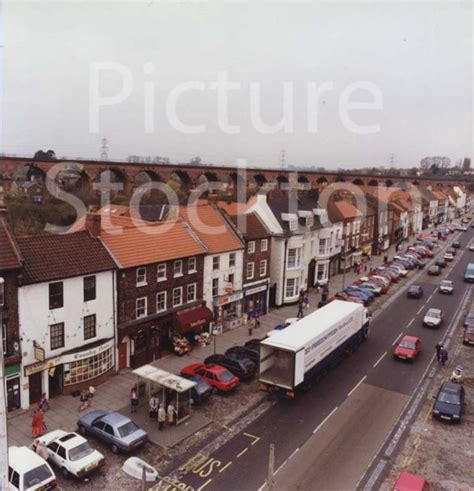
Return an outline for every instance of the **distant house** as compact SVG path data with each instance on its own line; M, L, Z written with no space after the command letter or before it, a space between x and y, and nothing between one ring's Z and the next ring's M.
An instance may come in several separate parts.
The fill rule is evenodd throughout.
M43 185L36 181L13 181L10 187L10 192L14 195L20 197L24 197L30 199L32 202L40 204L43 202Z

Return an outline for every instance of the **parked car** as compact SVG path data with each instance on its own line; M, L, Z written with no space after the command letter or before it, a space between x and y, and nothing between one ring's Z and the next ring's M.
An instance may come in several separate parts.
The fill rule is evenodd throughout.
M373 270L378 274L380 274L387 277L393 282L397 282L399 279L401 275L391 270L387 268L389 267L380 267Z
M474 251L474 244L471 244L469 247L469 251Z
M77 423L80 433L84 435L89 434L95 436L111 447L112 452L116 453L133 451L147 442L148 438L147 432L142 429L137 425L128 417L118 412L110 412L103 410L94 410L82 416Z
M350 294L352 293L357 294L361 294L365 297L370 301L374 300L375 295L371 292L367 291L365 291L359 287L354 285L348 285L350 286L346 287L344 291Z
M447 263L446 262L443 258L440 258L435 261L435 265L441 267L439 268L443 268L446 267Z
M464 409L465 404L464 399L465 397L464 388L462 384L448 382L444 382L441 386L437 395L435 398L435 402L433 408L433 416L439 419L454 422L460 422Z
M403 336L399 343L395 346L393 354L395 358L412 361L414 361L421 351L422 347L422 344L420 339L416 337L407 335Z
M334 297L329 300L337 299L359 303L364 305L368 302L364 302L360 297L355 297L357 296L350 295L344 292L338 292Z
M399 474L398 478L393 487L393 491L432 491L432 487L430 483L423 477L411 473L409 472L403 471Z
M382 282L387 288L390 287L391 282L390 279L378 274L376 274L369 276L371 281L373 281L374 280Z
M247 346L249 347L241 346L234 346L225 351L226 355L232 354L245 358L249 359L253 362L258 366L259 360L259 352L258 347L253 346L253 347Z
M31 449L25 446L19 447L11 445L8 449L8 459L9 471L8 469L9 490L18 490L22 491L33 490L50 490L56 488L57 483L55 474L48 463Z
M194 404L199 404L203 403L214 393L215 389L203 379L195 375L188 375L182 374L183 377L196 383L196 384L191 390L191 397Z
M474 326L469 326L464 329L463 340L463 344L468 345L474 345Z
M227 355L221 354L212 354L204 360L205 365L215 364L224 367L241 380L248 380L255 376L256 370L256 364L247 358L242 358L237 355L231 354Z
M466 327L474 327L474 310L469 310L464 319L463 326Z
M451 245L453 249L459 249L461 246L460 242L456 240L457 241L453 241Z
M258 350L259 348L260 343L263 339L254 338L249 340L244 343L244 347Z
M404 256L404 257L408 257L408 259L412 260L415 265L415 267L419 269L423 269L425 266L425 262L422 261L416 254L411 252L407 252Z
M360 284L360 288L365 289L366 289L377 296L380 296L382 293L382 288L373 283L368 282Z
M446 249L446 252L452 254L454 257L457 253L457 252L455 248L451 247L450 247Z
M423 295L423 289L421 285L418 285L414 284L409 287L407 293L407 297L414 298L420 299Z
M68 478L72 476L79 478L85 478L105 464L105 458L103 454L91 447L88 441L83 437L74 432L69 432L59 429L45 434L38 439L46 448L50 461L59 467L64 478Z
M219 365L213 364L207 365L199 363L194 363L183 368L180 373L183 375L195 375L203 379L212 386L222 392L226 392L233 391L238 386L240 382L239 378L234 375L227 369Z
M428 327L432 327L437 328L441 325L443 318L443 314L441 310L441 309L434 308L430 308L426 313L423 319L423 326Z
M444 253L443 258L446 260L444 261L450 262L454 260L454 256L453 254L449 252L445 252L445 255Z
M408 272L401 264L390 264L387 268L388 270L393 271L399 275L403 277L407 276Z
M441 274L441 268L437 265L433 265L428 268L428 275L432 275L436 276Z
M451 294L454 292L454 285L452 281L450 280L443 280L440 285L439 288L440 293Z

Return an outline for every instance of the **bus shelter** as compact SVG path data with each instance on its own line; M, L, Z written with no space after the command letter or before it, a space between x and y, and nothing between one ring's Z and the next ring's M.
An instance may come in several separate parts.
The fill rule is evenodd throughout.
M133 373L146 383L146 393L149 398L153 394L157 394L161 403L165 403L165 410L170 403L174 403L176 413L175 424L179 424L191 417L192 411L192 402L191 391L196 385L196 383L177 375L167 372L152 365L148 364L134 370Z

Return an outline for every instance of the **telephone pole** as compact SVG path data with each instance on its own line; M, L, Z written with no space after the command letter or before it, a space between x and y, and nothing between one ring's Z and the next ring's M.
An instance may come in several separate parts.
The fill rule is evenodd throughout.
M284 169L286 166L287 157L287 153L285 149L282 149L280 153L280 159L279 164L280 162L280 167Z
M102 138L101 143L101 160L104 161L108 161L108 142L106 138Z

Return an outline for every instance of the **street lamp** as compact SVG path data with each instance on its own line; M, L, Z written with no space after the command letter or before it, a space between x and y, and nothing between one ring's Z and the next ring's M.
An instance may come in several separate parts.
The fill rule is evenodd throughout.
M3 292L5 281L3 277L0 277L0 289L2 292L2 301L0 304L0 328L2 331L2 345L0 351L0 381L1 385L0 396L0 490L6 490L8 483L8 449L7 426L7 408L6 403L4 367L3 346L3 321L2 317L4 300L4 292Z

